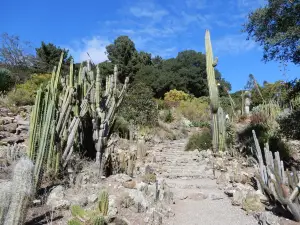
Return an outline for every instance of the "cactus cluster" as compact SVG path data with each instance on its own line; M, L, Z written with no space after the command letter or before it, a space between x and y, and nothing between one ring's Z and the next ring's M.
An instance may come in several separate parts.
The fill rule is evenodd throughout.
M118 74L117 67L114 68L114 74L104 78L101 77L99 67L93 65L88 61L81 64L79 71L74 70L73 60L70 63L69 75L62 74L61 70L63 58L63 53L62 53L58 67L53 70L51 80L46 87L41 87L37 92L35 103L31 114L30 129L30 138L29 142L28 155L35 165L34 175L35 181L35 187L38 188L44 172L57 175L61 168L65 167L70 159L74 150L77 149L82 150L92 134L94 144L94 151L96 151L96 161L102 169L103 163L103 151L107 141L111 126L115 118L115 113L123 98L128 82L127 77L121 90L117 90L117 78ZM92 128L88 127L87 124L92 124ZM102 84L105 78L105 88Z
M105 217L106 215L107 217L109 202L109 196L107 191L103 190L100 195L100 197L98 203L98 209L94 210L86 210L82 209L79 205L75 205L71 206L71 213L73 217L72 219L68 221L68 225L102 225L106 224Z
M273 158L273 155L269 148L268 144L265 144L264 151L264 157L265 161L264 163L262 151L259 144L256 134L254 130L252 130L254 140L255 144L256 155L258 160L258 170L256 176L259 186L262 191L268 198L271 204L275 205L279 205L285 210L293 215L294 219L298 222L300 221L300 207L298 193L299 195L300 184L296 169L292 169L292 171L286 170L285 172L283 162L280 158L279 152L275 152Z
M209 30L206 30L205 37L206 60L206 67L208 86L209 88L210 104L212 119L212 143L214 152L220 151L224 151L226 146L225 137L225 130L226 132L225 123L225 118L223 110L220 106L219 101L219 97L218 88L215 77L215 72L214 68L217 64L218 59L213 60L213 54Z
M28 159L23 158L18 161L14 170L13 177L13 181L4 183L1 184L0 193L0 224L11 225L16 225L23 224L25 219L28 207L31 200L34 195L33 174L34 164Z

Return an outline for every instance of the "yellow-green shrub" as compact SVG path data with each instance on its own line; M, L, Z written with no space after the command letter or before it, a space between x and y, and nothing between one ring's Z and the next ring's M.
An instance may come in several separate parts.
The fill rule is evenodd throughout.
M40 85L46 84L51 78L51 74L33 74L30 79L28 79L25 83L16 85L15 90L9 92L8 95L8 99L10 103L11 104L19 106L24 105L30 105L34 104L35 96L35 94Z
M165 102L170 106L179 106L177 105L181 102L179 101L184 101L189 99L189 95L186 93L185 92L174 89L166 93L165 92L164 98Z
M209 99L206 97L201 97L199 98L193 98L190 100L185 101L181 101L178 108L177 109L183 116L192 122L202 122L209 121L210 119L209 103Z

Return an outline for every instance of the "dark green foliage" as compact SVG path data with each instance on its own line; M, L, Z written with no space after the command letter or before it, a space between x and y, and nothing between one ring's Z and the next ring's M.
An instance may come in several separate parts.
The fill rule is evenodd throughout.
M193 127L208 128L210 128L211 125L210 122L206 121L192 121L192 123Z
M295 139L300 140L300 127L299 123L300 119L300 109L297 109L288 114L280 116L277 120L280 126L280 131L285 137Z
M114 122L112 129L112 133L118 133L120 137L124 138L128 138L129 136L129 122L124 119L123 117L117 116Z
M112 64L117 65L120 72L120 77L119 77L122 82L124 81L126 77L130 77L132 81L136 72L138 62L137 57L137 51L133 42L128 36L120 36L115 40L113 44L107 45L106 50L108 54L108 58L111 62Z
M45 44L47 43L42 42L40 48L36 48L37 62L35 66L38 72L52 72L53 68L59 61L62 52L64 52L63 63L64 64L65 64L70 61L71 57L68 56L68 50L64 49L62 49L59 47L51 43Z
M1 92L5 92L7 91L11 88L14 83L14 80L11 73L8 69L2 68L0 68L0 94Z
M193 95L196 97L204 96L208 95L207 79L206 72L206 62L205 55L199 52L192 50L186 50L178 53L177 57L165 60L163 60L159 57L155 57L152 61L153 66L144 66L137 72L136 79L144 82L151 87L157 98L163 98L165 93L173 89L180 90ZM231 89L231 85L222 78L220 72L216 70L216 79L219 84L220 82L220 88L222 88L220 92L221 96L226 94L222 87L226 87L229 91Z
M300 25L299 27L300 19L300 0L295 0L291 1L285 0L269 0L266 6L259 8L249 14L248 20L244 27L244 32L248 32L248 37L253 39L264 47L263 59L266 61L273 60L279 60L290 61L296 64L300 64Z
M202 132L191 135L187 144L185 148L186 151L192 151L196 149L200 150L198 151L210 149L212 145L212 138L210 129L203 129Z
M168 109L164 122L169 123L171 123L174 119L174 118L170 109L169 111Z
M138 83L134 82L126 94L122 103L120 107L119 115L123 117L127 121L133 120L134 123L140 125L147 125L152 126L157 124L158 118L158 112L156 103L153 98L153 94L151 90L148 86L143 83L139 82Z

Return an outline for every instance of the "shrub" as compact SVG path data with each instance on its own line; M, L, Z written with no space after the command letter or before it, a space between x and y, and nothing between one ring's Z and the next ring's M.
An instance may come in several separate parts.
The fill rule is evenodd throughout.
M172 114L171 110L168 110L166 116L164 120L164 122L168 123L172 123L170 122L174 121L174 118Z
M119 115L123 117L127 121L133 120L134 124L138 125L153 126L157 124L158 118L158 111L156 103L153 97L153 93L151 89L143 83L139 82L140 83L134 83L129 89L120 107Z
M202 150L206 150L212 147L212 138L210 129L203 129L202 132L191 135L185 148L186 151L195 150L195 149Z
M124 138L128 138L129 136L129 122L124 119L123 117L117 116L112 127L111 132L114 133L118 133L120 137Z
M167 105L172 107L176 107L181 103L179 102L187 100L189 99L189 95L186 93L185 92L174 89L166 93L165 92L164 99Z
M211 120L210 119L210 114L209 103L208 98L204 97L200 97L202 98L194 98L190 100L185 101L181 101L179 106L177 110L185 117L193 123L204 122Z
M35 94L40 85L45 85L51 78L51 74L33 74L30 79L28 79L25 83L16 85L16 89L8 93L8 99L10 103L19 106L26 105L30 105L34 104L35 98Z
M197 127L204 128L205 127L206 128L210 128L211 125L210 122L206 121L192 121L192 125L193 127Z
M293 111L279 116L277 120L280 126L280 133L284 135L285 137L295 139L300 140L300 127L299 123L300 119L300 109L297 109Z
M13 86L14 82L13 78L10 71L4 68L0 68L0 92L5 92L7 91Z
M169 109L170 108L163 99L155 99L157 106L158 110L162 110Z

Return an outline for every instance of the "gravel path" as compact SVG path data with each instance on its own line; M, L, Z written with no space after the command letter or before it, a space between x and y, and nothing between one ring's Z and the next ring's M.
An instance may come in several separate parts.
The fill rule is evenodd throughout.
M170 225L202 225L257 225L258 223L253 216L247 216L245 212L238 207L232 206L230 199L219 189L213 177L212 171L206 169L206 164L205 160L199 161L193 152L185 152L184 147L186 143L186 140L175 140L173 141L165 142L151 146L150 152L151 152L155 155L156 161L154 165L158 171L162 173L157 177L165 179L171 188L174 194L175 204L171 206L175 216L163 221L163 224Z

